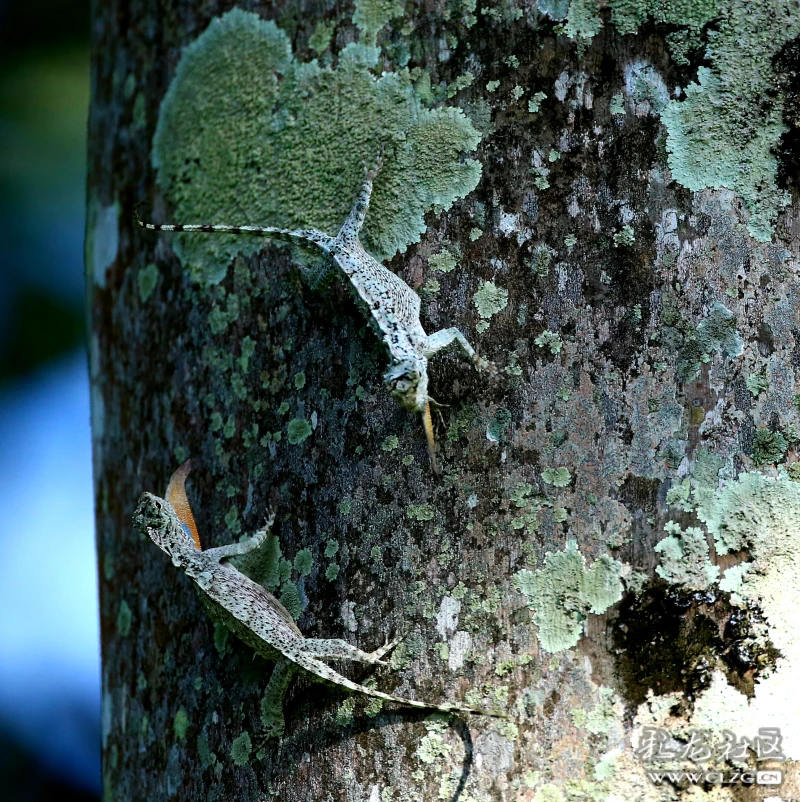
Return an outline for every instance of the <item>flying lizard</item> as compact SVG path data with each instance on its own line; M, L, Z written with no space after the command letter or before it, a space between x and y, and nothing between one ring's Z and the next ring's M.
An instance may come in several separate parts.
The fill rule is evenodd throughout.
M433 471L439 473L435 452L435 442L430 406L435 403L428 393L428 358L454 343L460 346L479 369L487 369L491 365L478 355L461 332L453 327L426 334L420 322L420 298L404 281L367 253L358 237L366 218L375 178L381 166L381 159L367 173L362 188L348 217L335 237L314 229L296 230L249 225L157 224L137 221L143 228L158 231L220 233L262 236L306 247L310 245L332 258L345 274L358 298L368 308L374 325L389 351L390 363L384 377L385 385L407 410L421 413Z
M222 623L256 652L276 663L264 696L274 702L275 734L283 730L282 699L293 674L303 670L317 680L400 705L452 713L461 712L503 717L503 713L450 703L430 703L387 694L352 681L329 667L324 660L348 660L375 665L386 665L382 659L399 641L392 641L369 654L341 639L317 639L304 637L289 613L275 597L228 562L230 558L243 555L262 545L274 521L274 513L264 528L245 541L202 550L198 532L186 494L185 483L192 464L187 460L171 477L164 500L147 492L141 496L134 518L135 525L168 555L175 566L181 568L196 584L211 616Z

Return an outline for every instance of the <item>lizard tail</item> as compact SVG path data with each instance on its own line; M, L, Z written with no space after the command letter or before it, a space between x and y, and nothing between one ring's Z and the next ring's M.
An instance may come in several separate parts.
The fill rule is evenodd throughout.
M422 413L423 424L427 440L429 454L432 470L436 475L440 475L440 470L436 459L435 446L435 438L433 425L430 406L430 401L426 401L425 407Z
M139 218L138 210L135 216L136 221L141 228L154 231L223 234L236 234L265 237L298 245L315 245L324 251L328 251L333 242L333 238L319 231L313 229L305 230L295 230L264 226L241 225L195 224L157 224L143 221Z
M305 655L296 655L288 658L317 678L364 695L401 705L418 709L436 710L447 713L466 713L501 718L508 718L507 714L496 710L477 708L469 706L449 703L430 703L391 695L356 683L339 674L324 663L312 657Z

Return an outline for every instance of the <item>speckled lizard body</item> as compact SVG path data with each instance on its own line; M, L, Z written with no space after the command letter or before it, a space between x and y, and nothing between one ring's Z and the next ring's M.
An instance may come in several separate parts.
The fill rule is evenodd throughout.
M330 256L346 275L357 295L370 311L373 321L390 353L390 365L384 377L384 383L405 408L422 414L433 469L438 473L428 391L427 363L430 357L453 343L457 343L479 368L487 368L490 364L480 357L457 328L442 329L430 335L426 334L420 322L420 298L405 282L366 252L358 238L367 214L375 176L381 162L369 171L353 208L337 236L333 237L315 229L297 230L245 225L196 225L139 223L143 228L159 231L246 234L267 237L303 246L313 245Z
M212 616L223 623L256 652L276 663L264 697L273 700L276 735L282 730L282 699L294 672L304 670L319 680L386 701L417 708L500 716L499 712L446 703L434 704L390 695L349 680L321 661L330 659L351 660L371 664L384 664L381 659L397 642L389 643L368 654L343 640L305 638L284 606L264 588L224 561L245 554L261 545L269 532L274 515L263 529L245 541L201 551L200 541L185 491L185 481L191 467L188 461L173 474L164 500L145 492L140 499L134 518L139 529L153 540L196 584Z

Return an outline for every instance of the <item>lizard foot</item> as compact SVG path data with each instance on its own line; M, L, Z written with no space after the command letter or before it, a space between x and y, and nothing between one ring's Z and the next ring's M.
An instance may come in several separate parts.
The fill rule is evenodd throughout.
M369 654L370 662L382 665L388 665L388 662L381 659L381 658L397 646L403 639L403 637L399 637L392 640L387 640L385 644Z

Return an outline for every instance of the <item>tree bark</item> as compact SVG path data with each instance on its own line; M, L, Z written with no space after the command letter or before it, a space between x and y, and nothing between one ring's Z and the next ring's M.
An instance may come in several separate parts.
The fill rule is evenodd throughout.
M163 6L95 2L89 150L87 260L103 665L103 774L106 800L377 800L761 799L760 788L654 785L634 751L649 724L687 743L687 729L722 727L752 739L759 727L780 727L789 761L781 793L797 794L800 721L790 690L798 678L800 519L798 344L797 68L800 8L788 0L702 4L507 0L495 5L459 0L419 5L364 0L354 9L300 2L241 6L172 0ZM349 676L400 696L507 708L509 720L450 719L378 704L298 677L288 690L284 736L270 739L264 693L272 667L210 620L191 584L130 522L140 492L162 494L172 471L189 456L196 463L189 493L205 547L251 535L276 509L275 536L256 578L284 602L307 637L347 639L370 652L395 633L406 636L387 669L346 668ZM497 371L480 373L455 350L432 357L430 393L445 407L436 421L441 479L430 470L422 425L383 388L387 354L342 276L318 282L315 258L267 241L144 232L134 225L134 207L156 222L314 226L335 234L354 200L364 169L380 151L385 155L363 237L365 245L420 294L426 332L457 326Z

